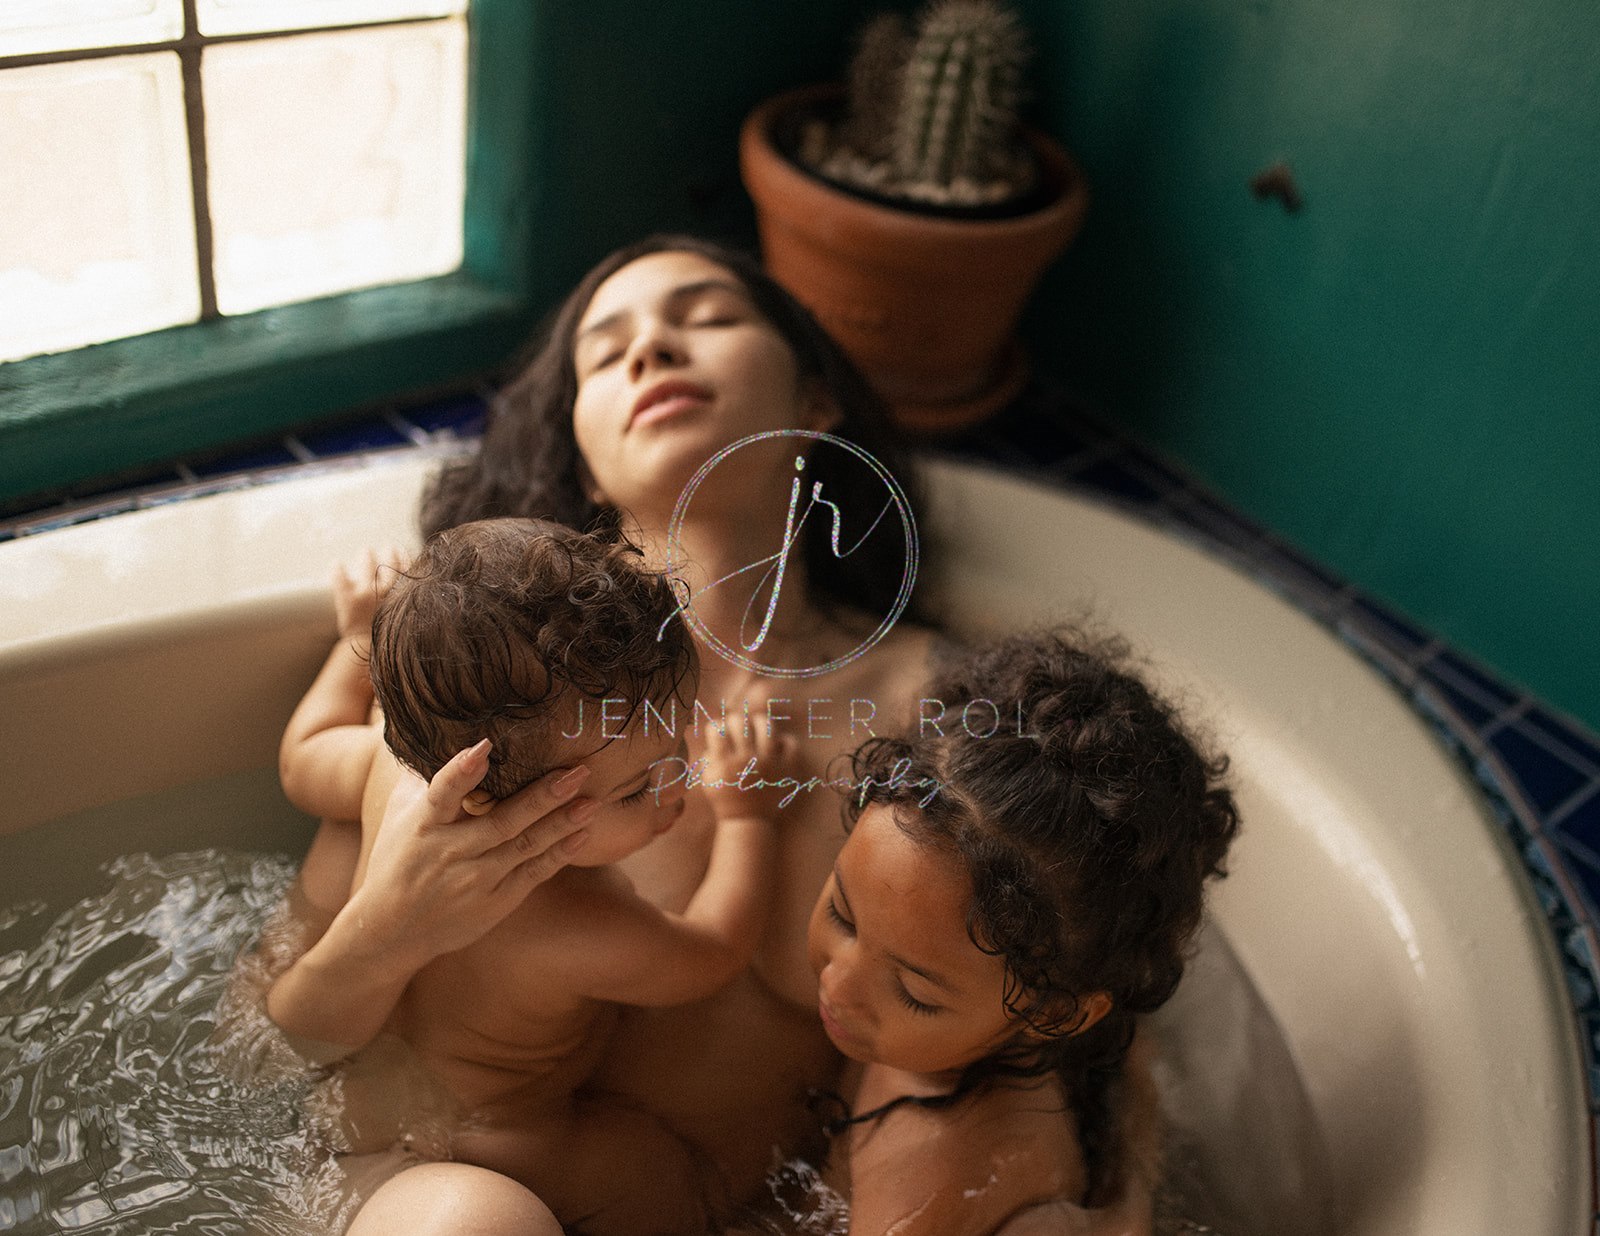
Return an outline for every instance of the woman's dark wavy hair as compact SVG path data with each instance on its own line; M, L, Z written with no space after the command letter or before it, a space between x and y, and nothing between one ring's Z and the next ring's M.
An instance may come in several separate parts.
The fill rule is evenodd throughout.
M1205 882L1225 874L1224 859L1240 823L1231 792L1221 783L1229 761L1207 755L1172 708L1130 671L1125 645L1067 629L1011 637L949 659L936 673L927 695L945 704L943 736L872 740L854 756L854 785L865 787L848 806L852 823L869 803L889 804L907 835L957 856L973 881L968 933L980 949L1005 959L1007 1009L1036 1036L1018 1035L1012 1046L967 1068L948 1104L999 1078L1060 1074L1078 1118L1094 1198L1103 1198L1120 1177L1117 1084L1138 1016L1157 1009L1174 993L1201 918ZM1080 1033L1083 998L1099 991L1111 997L1111 1011ZM926 777L941 788L921 809ZM894 1104L851 1120L877 1117Z
M479 787L494 799L504 798L550 770L550 729L561 724L574 697L623 699L632 707L692 693L696 660L691 634L679 613L682 600L672 579L645 567L641 553L623 538L580 533L554 522L507 518L473 522L435 534L379 604L374 618L369 669L383 713L385 742L400 762L429 779L455 754L488 736L492 742L489 769Z
M482 443L474 454L445 468L424 495L420 518L424 535L473 519L502 516L548 518L581 530L618 527L619 512L591 501L580 478L581 459L572 426L578 383L574 362L574 334L596 290L612 274L639 258L661 252L692 252L728 270L746 290L756 308L787 342L797 361L801 380L816 383L832 397L843 419L833 433L867 451L893 475L908 495L914 516L920 513L904 449L892 431L885 408L849 360L806 309L742 251L692 236L657 234L615 251L588 272L538 333L512 379L492 399ZM880 614L893 607L905 566L903 541L895 534L874 535L855 553L839 558L831 550L827 520L808 520L804 547L809 583L819 598ZM871 511L884 506L882 482L839 450L815 452L810 478L823 483L828 496L846 510Z

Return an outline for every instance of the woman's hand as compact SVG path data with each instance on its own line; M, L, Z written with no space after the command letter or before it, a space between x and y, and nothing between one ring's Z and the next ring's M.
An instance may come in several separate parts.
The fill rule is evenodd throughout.
M1120 1137L1122 1145L1122 1176L1116 1196L1105 1206L1088 1209L1066 1202L1043 1203L1018 1213L1002 1227L995 1236L1152 1236L1154 1225L1154 1194L1161 1170L1161 1119L1158 1095L1153 1078L1154 1046L1146 1029L1137 1030L1123 1065L1125 1096L1120 1117Z
M1013 1216L996 1232L995 1236L1151 1236L1152 1224L1148 1215L1142 1218L1122 1212L1116 1207L1105 1209L1085 1209L1069 1202L1058 1201L1035 1205Z
M407 774L395 786L357 888L318 942L284 973L267 994L268 1015L314 1060L334 1059L367 1044L382 1028L411 978L433 958L468 946L501 922L531 891L579 853L586 839L581 827L596 804L571 802L589 772L585 767L555 771L478 815L467 815L462 805L488 770L488 740L454 757L426 784Z
M1122 1146L1122 1177L1115 1197L1106 1205L1088 1209L1065 1201L1041 1203L1016 1213L1002 1225L995 1236L1152 1236L1154 1228L1154 1195L1161 1171L1161 1118L1158 1095L1152 1072L1155 1050L1148 1031L1141 1026L1136 1032L1123 1066L1125 1095L1120 1116L1120 1138Z
M416 960L413 972L434 957L466 947L499 923L535 888L579 853L587 837L580 828L598 806L586 800L568 805L590 774L586 765L554 771L501 802L490 803L473 792L488 769L490 744L487 739L451 759L428 783L406 774L394 789L352 903L360 902L360 912L372 931L393 942L398 955Z

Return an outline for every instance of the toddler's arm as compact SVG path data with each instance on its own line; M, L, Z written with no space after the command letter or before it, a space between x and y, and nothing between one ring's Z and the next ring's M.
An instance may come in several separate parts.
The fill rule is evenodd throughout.
M339 638L317 678L293 712L280 744L279 759L280 780L288 800L309 814L345 821L359 818L362 794L381 738L369 721L373 695L367 663L373 614L401 565L399 553L390 549L380 562L369 550L352 578L341 565L334 573L333 588Z
M702 882L681 915L664 912L635 897L608 909L604 929L593 933L594 948L581 966L573 966L570 976L576 992L595 998L642 1006L666 1006L700 999L720 989L751 962L765 926L776 873L778 804L788 790L753 786L757 779L776 782L799 772L797 744L792 737L764 734L750 739L730 729L727 737L708 730L703 782L718 823L709 864ZM738 788L741 772L748 788Z

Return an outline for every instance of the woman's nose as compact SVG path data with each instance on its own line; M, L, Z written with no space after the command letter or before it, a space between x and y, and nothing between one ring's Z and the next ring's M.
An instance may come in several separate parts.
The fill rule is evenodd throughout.
M631 343L627 360L630 380L637 381L655 368L672 368L685 363L686 357L682 344L670 327L659 323L648 323L642 326Z

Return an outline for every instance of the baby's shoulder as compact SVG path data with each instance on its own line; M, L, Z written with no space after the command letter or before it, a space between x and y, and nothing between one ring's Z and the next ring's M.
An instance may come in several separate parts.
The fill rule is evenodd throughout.
M591 868L567 867L533 889L506 922L517 932L538 932L541 938L552 939L563 935L593 932L595 926L621 916L632 915L643 904L629 878L615 864Z
M499 976L499 981L526 986L535 985L549 993L582 989L585 972L615 951L614 941L625 938L626 925L647 907L633 890L630 882L613 868L568 869L532 889L519 906L477 942L451 956L475 974Z

